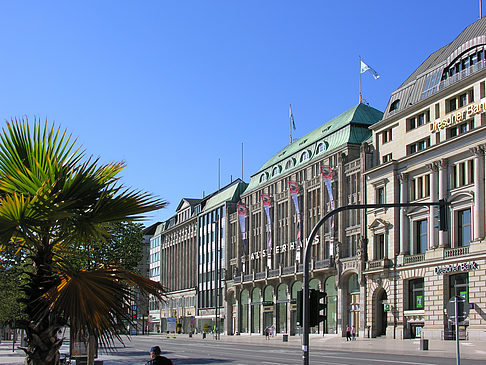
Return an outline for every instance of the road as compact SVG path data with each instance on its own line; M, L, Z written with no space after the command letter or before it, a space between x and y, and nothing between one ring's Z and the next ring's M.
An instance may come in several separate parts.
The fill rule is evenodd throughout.
M183 338L169 339L159 337L133 336L131 342L127 342L125 347L119 347L112 354L100 354L99 359L103 360L105 365L136 365L144 364L149 358L149 350L152 345L159 345L162 349L163 355L172 359L175 365L184 364L227 364L238 365L261 364L271 365L302 364L302 351L295 346L290 347L280 343L269 346L262 341L262 344L242 344ZM321 349L312 349L310 353L310 364L349 365L396 365L400 364L409 365L417 364L430 365L454 365L456 362L455 358L409 355L399 355L381 352L373 352L373 348L368 352L332 351ZM473 360L461 359L461 365L484 365L484 360Z

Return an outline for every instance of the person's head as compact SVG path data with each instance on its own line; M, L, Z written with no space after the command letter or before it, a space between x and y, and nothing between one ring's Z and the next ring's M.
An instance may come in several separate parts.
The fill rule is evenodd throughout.
M159 356L161 354L161 350L159 346L153 346L150 350L151 357L154 358L157 356Z

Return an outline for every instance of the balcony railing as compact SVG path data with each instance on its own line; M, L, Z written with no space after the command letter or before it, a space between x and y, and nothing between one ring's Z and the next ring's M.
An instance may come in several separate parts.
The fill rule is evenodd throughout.
M444 258L448 258L460 256L464 255L469 254L469 246L466 246L462 247L446 249L444 252Z
M404 261L405 264L411 264L425 261L425 254L415 254L417 255L405 256Z

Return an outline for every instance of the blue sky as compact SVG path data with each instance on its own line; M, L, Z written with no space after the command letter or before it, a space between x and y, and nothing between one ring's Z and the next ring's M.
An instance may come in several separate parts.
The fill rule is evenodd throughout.
M465 27L479 18L478 0L386 1L252 1L121 1L26 1L0 0L0 122L3 128L7 120L23 118L47 120L72 133L89 154L101 158L102 162L125 161L127 166L122 173L122 184L145 191L169 201L169 207L149 216L145 224L170 218L182 197L198 198L210 193L241 175L241 145L244 144L244 180L249 181L250 176L289 142L289 104L292 104L296 127L293 137L298 138L359 103L359 56L382 76L376 81L369 72L362 75L362 95L371 106L384 111L390 95L430 54L453 40ZM221 176L218 180L218 162L220 158Z

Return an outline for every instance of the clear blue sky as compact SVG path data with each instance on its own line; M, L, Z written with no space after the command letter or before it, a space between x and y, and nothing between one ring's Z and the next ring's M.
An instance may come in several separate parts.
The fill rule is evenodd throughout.
M151 215L145 224L170 218L182 197L199 198L218 189L218 159L221 159L221 187L241 175L241 144L244 143L244 180L249 181L250 176L289 142L288 104L292 104L297 129L294 135L297 139L358 103L359 77L359 55L382 76L377 81L368 73L362 75L363 97L375 108L383 110L392 92L434 51L452 41L465 27L479 18L479 0L383 1L287 1L283 0L211 1L114 1L34 1L0 0L0 122L22 117L46 119L69 131L89 153L105 162L124 161L128 164L122 175L123 185L147 191L170 202L169 207Z

